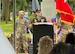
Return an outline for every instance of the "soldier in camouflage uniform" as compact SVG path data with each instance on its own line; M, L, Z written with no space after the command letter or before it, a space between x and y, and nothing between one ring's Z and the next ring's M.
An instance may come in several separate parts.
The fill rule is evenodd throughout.
M20 45L23 44L23 46L22 46L24 50L28 50L28 44L26 36L26 28L24 27L28 26L29 28L29 25L27 21L23 18L24 14L24 12L23 11L19 11L18 16L20 18L16 19L16 39L17 37L16 41L17 39L16 43L17 42L16 46L18 49L19 52L21 48Z
M61 33L58 37L58 43L60 41L65 42L66 38L66 36L68 33L73 31L73 30L72 26L68 24L62 23L62 29Z
M42 16L41 15L41 10L39 9L38 8L35 12L35 17L32 22L33 24L35 19L38 21L36 22L41 22L41 20L42 18L46 20L46 18Z
M32 21L32 25L33 23L37 23L41 22L41 20L42 18L46 20L46 18L42 16L41 15L41 10L39 9L38 8L35 12L35 16ZM32 34L33 32L33 27L31 30Z

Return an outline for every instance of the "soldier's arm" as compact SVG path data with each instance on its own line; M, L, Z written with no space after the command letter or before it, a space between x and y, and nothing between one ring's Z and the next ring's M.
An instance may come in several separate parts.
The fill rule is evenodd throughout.
M25 19L25 24L30 30L32 28L32 24L27 22Z

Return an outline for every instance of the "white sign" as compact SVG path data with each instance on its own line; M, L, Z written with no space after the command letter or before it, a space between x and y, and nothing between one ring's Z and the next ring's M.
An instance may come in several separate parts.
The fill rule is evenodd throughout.
M16 54L13 48L8 40L1 29L0 27L0 54Z

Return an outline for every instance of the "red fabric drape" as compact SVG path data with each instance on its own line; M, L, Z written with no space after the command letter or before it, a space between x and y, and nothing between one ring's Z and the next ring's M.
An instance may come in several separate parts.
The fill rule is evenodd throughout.
M60 13L61 21L69 24L73 24L74 22L74 15L71 8L70 7L67 1L66 3L64 0L56 0L56 8L57 12L59 12Z

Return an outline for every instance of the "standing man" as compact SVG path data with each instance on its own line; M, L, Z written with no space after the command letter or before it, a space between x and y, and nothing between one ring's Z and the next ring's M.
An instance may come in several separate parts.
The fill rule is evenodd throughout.
M41 18L45 18L46 19L45 17L41 16L41 10L39 9L38 8L35 12L35 18L32 20L37 19L38 22L41 22ZM34 24L34 21L33 22Z
M71 25L67 24L62 22L61 27L62 25L62 30L59 36L58 37L58 42L61 42L59 41L64 42L65 42L66 38L66 35L71 32L73 32L73 29Z
M27 21L23 18L24 16L24 11L19 11L18 15L18 19L16 21L16 41L17 39L16 43L17 42L16 46L19 52L21 52L19 51L23 48L24 51L27 51L28 49L28 44L26 36L26 28L25 30L26 26L29 27L29 25ZM22 47L22 48L21 49L21 47Z

